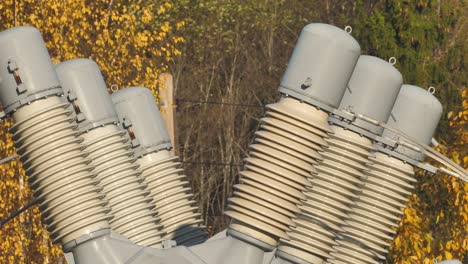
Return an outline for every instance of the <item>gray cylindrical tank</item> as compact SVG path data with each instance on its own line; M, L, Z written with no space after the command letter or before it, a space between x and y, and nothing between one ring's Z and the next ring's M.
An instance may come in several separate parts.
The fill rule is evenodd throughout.
M138 140L139 146L135 146L135 155L140 156L155 151L172 148L171 141L158 107L150 90L143 87L131 87L117 91L111 95L119 120L125 129L131 129L130 136L134 133L134 137Z
M446 260L438 263L441 264L461 264L463 263L458 260Z
M386 122L390 114L403 82L402 74L390 63L374 56L362 55L359 59L349 82L346 91L340 104L339 108L345 110L355 113L364 115L378 121ZM379 135L383 132L383 128L374 125L359 119L357 119L354 124Z
M429 144L434 134L443 111L442 105L436 97L426 90L416 86L404 84L402 87L392 110L392 113L387 122L387 125L394 129L398 130L415 139L418 143L425 144ZM400 146L395 150L398 152L420 161L424 158L423 154L402 146ZM395 140L400 140L408 142L408 140L385 128L382 135Z
M58 64L55 69L56 71L68 101L72 102L77 112L77 120L81 131L84 132L96 127L111 123L118 123L117 115L114 109L113 103L107 91L106 85L98 65L93 61L89 59L74 59Z
M36 28L30 27L17 27L0 32L0 97L6 114L9 114L21 106L40 98L46 97L50 95L62 93L59 82L41 34Z
M347 85L360 54L360 47L358 43L350 34L343 30L334 26L325 24L316 23L305 26L302 31L281 82L279 89L280 92L330 111L338 107L344 93Z

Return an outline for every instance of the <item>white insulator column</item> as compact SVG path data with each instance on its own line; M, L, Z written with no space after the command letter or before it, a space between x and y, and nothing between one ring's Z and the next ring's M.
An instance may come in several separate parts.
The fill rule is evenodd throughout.
M159 247L163 239L164 233L154 210L154 205L141 175L141 171L138 169L139 165L133 155L126 131L113 124L109 124L101 127L96 128L82 135L93 166L105 194L108 200L114 217L110 222L112 229L136 243L145 246L155 246Z
M73 104L77 121L91 160L94 167L94 172L100 181L99 185L105 194L114 217L110 222L111 228L133 242L143 246L161 247L164 233L154 210L154 205L141 175L141 171L132 150L131 140L126 131L118 125L118 119L102 75L98 66L94 61L87 59L74 59L59 64L55 68L67 99Z
M337 264L353 262L358 264L363 263L378 263L385 258L385 254L388 253L388 248L396 233L396 229L399 225L405 206L414 187L416 180L413 176L415 171L412 166L402 161L382 153L376 153L374 158L372 158L373 164L369 166L370 171L365 173L367 178L364 183L363 190L359 198L356 202L350 215L350 219L346 221L345 231L343 234L352 239L338 240L339 245L335 248L336 252L331 253L336 259L331 259L327 262Z
M308 178L311 171L315 172L313 165L317 164L322 158L319 152L329 145L324 139L330 131L327 121L328 114L308 104L302 103L297 100L285 97L278 102L267 106L268 111L262 121L261 129L256 133L255 144L250 146L249 157L245 159L246 164L244 170L240 174L240 184L234 186L235 190L233 197L229 199L228 207L225 213L233 219L228 228L256 239L270 246L276 246L279 238L287 240L291 237L286 233L297 225L293 220L300 211L300 207L305 199L304 192L312 185Z
M15 124L11 129L17 147L36 197L41 201L41 209L46 224L54 242L59 242L63 244L95 231L109 228L108 220L112 218L109 213L110 209L106 206L107 202L99 186L99 182L90 165L91 160L88 156L88 152L84 151L85 146L80 143L84 140L77 136L79 132L71 114L73 110L68 108L69 104L64 104L56 95L45 99L37 100L28 105L23 106L12 114Z
M177 156L173 156L169 151L165 150L151 153L138 158L138 163L141 164L142 175L156 205L155 210L161 220L160 224L163 225L163 230L168 234L163 238L177 241L177 245L182 245L189 246L198 244L206 240L207 233L201 225L203 221L196 205L196 201L192 199L193 195L186 176Z
M136 157L143 173L142 177L147 185L155 204L155 210L158 214L163 230L166 234L163 238L176 241L177 245L191 246L206 241L207 234L195 200L187 177L184 172L178 157L171 153L172 146L168 132L151 91L143 87L130 87L113 93L112 98L118 116L123 128L127 130L132 140L132 150Z
M339 245L335 242L336 233L344 230L342 226L346 225L345 221L349 216L353 202L359 195L363 181L366 165L372 155L369 151L373 149L372 141L353 132L337 126L330 126L333 133L327 141L329 147L320 153L324 159L319 165L315 166L316 171L310 175L310 180L313 186L305 191L306 200L300 208L299 220L295 220L297 226L288 233L290 240L282 240L278 249L282 257L297 263L320 263L329 258L334 258L330 254L333 250L333 246ZM289 255L282 254L283 252Z
M363 190L353 209L344 232L345 240L337 241L340 245L336 247L335 260L329 260L330 263L349 263L350 259L355 263L376 263L385 260L388 249L398 227L406 204L414 188L415 181L413 165L424 169L420 162L424 159L424 154L399 144L393 149L384 147L380 144L376 146L379 150L372 159L373 164L369 166L370 171L365 174L367 178L364 183ZM383 137L397 141L407 141L404 135L414 138L417 142L429 144L435 131L442 112L442 105L432 94L424 89L410 85L403 85L392 109L392 114L387 120L387 126L395 130L385 129L382 134Z

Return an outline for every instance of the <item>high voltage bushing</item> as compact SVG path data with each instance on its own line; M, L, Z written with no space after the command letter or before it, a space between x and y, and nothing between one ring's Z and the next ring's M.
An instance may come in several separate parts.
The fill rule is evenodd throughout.
M113 104L98 66L94 61L87 59L74 59L60 64L55 68L65 93L66 100L73 105L79 128L91 160L103 194L105 194L114 217L110 222L111 228L133 242L145 246L161 247L164 234L158 219L150 193L141 175L141 171L131 149L130 140L125 130L118 126L118 119Z
M413 191L416 180L413 175L415 169L404 160L377 151L372 159L373 163L366 174L367 178L364 183L363 190L355 204L346 228L345 236L354 239L341 242L336 249L336 258L342 262L328 261L332 263L342 263L352 260L355 264L375 263L384 259L391 242L396 234L395 230L398 226L410 195ZM392 110L392 114L386 123L393 129L398 130L424 144L430 143L442 113L442 107L439 101L427 91L418 87L410 85L403 85ZM405 147L401 146L393 151L405 154L407 158L414 158L421 162L423 155ZM384 136L390 137L396 141L403 137L387 129L383 131Z
M143 177L154 200L159 217L166 233L165 239L175 240L178 245L190 246L198 244L206 240L207 233L202 225L202 220L192 192L178 157L173 155L169 151L172 147L168 133L151 91L142 87L131 87L113 93L112 98L123 128L127 129L132 139L132 145L143 173Z
M360 54L360 47L358 43L351 35L339 28L326 24L314 23L304 27L298 40L285 73L282 78L279 91L283 93L329 112L333 111L340 102L345 91L336 87L346 87Z
M5 109L6 114L13 117L15 124L10 130L27 174L35 196L40 202L40 206L45 222L54 242L68 243L94 232L101 230L109 230L109 221L112 217L102 190L90 164L91 160L82 143L83 139L79 137L79 131L69 103L64 103L61 99L63 92L40 33L37 29L30 27L16 27L0 33L0 73L0 99Z
M249 153L244 170L240 174L240 184L234 186L235 191L229 203L225 214L232 218L227 232L232 236L262 248L268 251L277 246L280 238L284 241L292 241L293 237L288 232L305 222L297 216L306 198L304 194L312 185L310 171L316 172L315 166L323 159L321 152L330 145L325 140L332 131L327 123L328 113L320 109L330 111L337 107L340 102L360 53L359 43L346 32L331 25L319 24L310 24L303 29L279 89L284 96L278 103L269 105L265 117L261 119L262 125L256 133L255 143L249 147ZM284 249L284 255L294 255L298 249L290 247Z
M312 188L305 192L306 201L302 204L297 226L289 233L291 240L281 240L277 255L294 263L321 263L327 259L333 259L336 254L334 248L339 242L335 241L338 233L344 232L347 226L346 222L354 204L354 200L358 198L365 178L366 166L370 163L371 152L374 148L371 140L355 132L334 124L330 127L333 133L326 141L329 146L321 154L324 160L314 167L311 177ZM385 121L390 114L391 109L402 84L402 75L389 63L376 57L366 56L360 56L338 109L360 114L371 115L379 120ZM378 128L368 126L367 129L374 131Z
M370 56L361 56L351 79L348 85L348 89L343 98L340 104L340 109L352 113L366 116L381 122L385 122L391 114L391 111L402 85L403 79L400 73L394 68L392 64L378 58ZM348 214L341 226L342 230L338 231L339 235L355 233L361 234L366 232L368 223L367 219L357 216L354 218L349 219L357 210L359 215L373 209L365 206L358 208L354 205L362 193L374 193L374 197L369 198L368 202L378 199L379 194L368 188L374 187L378 189L380 187L370 184L365 185L368 178L369 166L374 166L375 157L373 153L375 150L371 138L365 137L360 135L368 144L368 158L366 162L361 164L365 167L360 172L362 173L360 178L361 184L356 186L361 190L355 192L356 195L350 205ZM331 117L332 122L350 129L350 133L357 135L363 130L367 131L376 136L382 132L382 128L374 124L369 123L359 119L356 119L347 124ZM327 260L331 263L340 263L350 261L349 251L338 251L335 249L341 245L346 245L349 243L348 239L339 238L334 248L330 253L332 257ZM354 238L351 234L349 237ZM374 207L371 203L370 207Z

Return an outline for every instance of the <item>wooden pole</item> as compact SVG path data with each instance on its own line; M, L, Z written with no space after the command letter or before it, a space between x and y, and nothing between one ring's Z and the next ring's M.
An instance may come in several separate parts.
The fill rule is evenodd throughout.
M162 85L161 89L159 90L161 99L160 104L160 110L170 137L172 145L173 145L172 154L176 155L178 151L177 143L176 130L175 109L176 107L174 95L173 78L171 74L167 73L163 73L159 75L159 79Z

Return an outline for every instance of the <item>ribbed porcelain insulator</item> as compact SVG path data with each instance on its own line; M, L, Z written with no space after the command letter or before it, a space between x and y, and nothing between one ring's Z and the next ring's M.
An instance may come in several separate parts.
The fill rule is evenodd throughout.
M36 198L40 200L40 206L48 229L54 242L65 244L82 236L98 230L110 228L108 220L112 218L110 208L106 207L107 203L96 176L92 171L91 160L84 150L85 146L80 143L84 140L78 136L79 131L72 115L73 110L69 109L69 104L62 103L60 98L53 96L33 102L20 108L12 115L16 123L11 129L15 143L27 174Z
M166 234L165 239L175 240L178 245L190 246L198 244L205 241L207 237L205 227L201 225L203 221L193 198L193 194L186 176L177 156L172 156L169 151L163 150L158 152L147 154L137 160L141 165L142 175L150 191L156 205L155 210L160 218L163 229Z
M109 202L109 206L114 217L110 222L111 228L133 242L143 246L149 246L160 247L164 234L156 214L150 193L141 176L141 171L132 150L125 130L120 129L116 124L110 124L102 127L99 127L82 134L87 150L90 154L89 157L92 161L91 165L95 167L94 171L100 181L99 186L103 187L103 192Z
M374 158L370 159L374 162L369 167L370 171L366 173L367 178L364 183L363 190L350 213L350 219L346 220L347 225L343 227L345 235L352 239L337 241L339 245L335 247L335 252L331 254L336 258L328 260L329 263L337 264L342 263L349 263L350 259L356 264L379 263L385 259L385 255L388 251L390 244L394 237L406 204L414 188L414 170L412 166L392 157L390 157L382 153L376 153Z
M232 198L230 198L226 214L233 219L229 228L258 240L270 246L276 247L280 238L287 240L291 237L287 233L293 227L298 226L293 220L300 211L299 207L306 198L303 192L312 185L308 178L311 172L315 172L314 166L323 157L318 153L328 146L325 139L330 131L327 121L328 114L309 105L290 98L282 98L278 103L266 106L268 110L265 117L261 119L261 129L256 132L255 143L249 147L249 157L245 159L245 168L240 174L240 184L234 186L235 190Z
M349 218L351 207L360 193L366 169L373 146L370 140L350 131L337 126L330 126L333 133L327 141L329 147L322 152L323 161L315 167L316 171L309 176L313 187L305 191L306 200L303 205L299 206L301 210L299 220L302 224L296 226L288 235L292 238L288 240L281 240L278 250L308 263L322 263L327 259L334 258L330 253L336 245L336 233L344 230L342 226L346 225L345 220Z

